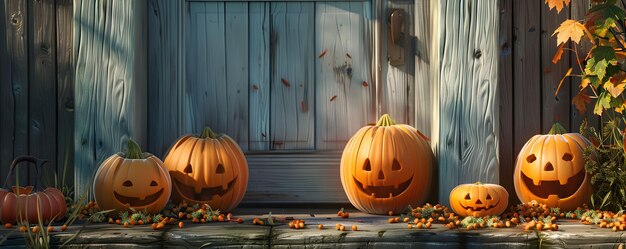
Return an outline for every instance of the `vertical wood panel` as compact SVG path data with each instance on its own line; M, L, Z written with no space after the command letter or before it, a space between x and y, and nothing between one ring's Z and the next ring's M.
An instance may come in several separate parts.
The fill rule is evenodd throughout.
M72 35L73 9L72 11L73 0L57 0L56 11L56 33L57 56L56 60L57 66L57 156L57 172L59 185L73 186L74 159L73 161L74 123L74 73L72 43Z
M8 0L3 2L5 8L4 25L6 33L6 37L1 38L5 39L7 60L3 60L6 68L3 75L8 80L4 83L0 85L0 92L1 96L0 101L2 108L2 119L0 122L0 129L2 140L0 143L0 167L2 170L3 176L1 180L4 184L4 178L8 172L8 167L15 156L28 154L28 136L29 128L28 111L29 107L28 96L29 92L28 77L28 41L29 37L27 2L22 0ZM27 174L21 174L20 179L21 185L27 182Z
M0 184L3 184L4 179L8 173L8 169L7 164L8 158L7 154L12 152L13 130L9 130L8 127L10 123L5 120L13 120L13 112L11 103L6 103L12 99L11 82L11 69L10 64L11 60L9 56L7 42L7 26L11 23L7 17L7 14L4 2L0 4L0 59L0 82L4 82L0 86L0 104L3 108L0 108L0 131Z
M271 67L271 98L270 117L271 149L314 149L314 128L315 124L314 115L314 62L311 58L314 58L314 4L310 2L295 2L283 3L273 2L271 6L272 11L271 42L271 58L274 58Z
M371 81L369 53L371 45L367 22L364 11L364 3L360 2L343 3L325 2L317 2L316 7L316 50L317 55L316 63L316 150L342 150L346 143L355 132L366 124L375 122L375 93L374 86Z
M541 62L543 75L541 83L543 88L542 93L542 132L546 134L555 122L559 122L570 131L570 119L569 119L571 103L570 95L571 89L570 78L566 78L558 94L555 97L555 93L560 81L567 71L569 67L570 58L569 53L564 53L560 62L554 65L551 61L557 49L556 36L552 36L553 31L565 20L569 18L569 8L565 8L559 14L554 10L550 10L547 4L542 3L541 6Z
M433 95L432 91L433 85L430 72L431 66L430 56L432 52L431 46L433 33L432 28L434 15L430 13L431 0L417 0L415 4L414 24L415 28L415 56L410 57L415 60L415 74L414 79L415 89L414 93L415 97L414 103L415 109L414 127L430 138L431 136L433 109L432 100L433 102Z
M492 30L498 30L498 6L482 1L443 1L439 14L445 17L445 24L440 27L441 42L440 95L440 145L439 149L440 185L440 202L447 203L447 198L452 188L459 184L478 181L498 184L498 130L499 122L497 108L497 89L498 35Z
M270 88L270 3L252 2L249 5L249 64L249 125L249 149L252 151L265 151L269 149Z
M56 147L56 116L57 112L56 107L57 90L56 85L56 31L55 0L48 0L38 1L32 0L29 1L31 17L29 18L32 37L29 53L30 58L29 65L30 80L29 93L29 153L34 156L51 161L46 166L42 174L43 182L52 185L57 164L56 158L57 154ZM31 169L31 181L35 176L34 171Z
M499 27L499 67L498 71L499 103L500 126L499 139L500 139L499 154L500 163L499 172L500 183L510 193L514 193L513 178L513 173L515 162L515 158L513 145L514 141L514 132L515 126L513 122L514 103L514 95L513 88L514 82L513 67L513 53L512 49L513 39L513 4L514 0L499 0L499 7L500 20ZM517 200L514 194L510 194L508 199L511 203Z
M181 15L183 2L167 0L150 0L148 6L148 32L149 36L148 43L149 50L148 57L148 101L149 123L148 149L157 156L163 158L171 145L184 133L182 124L183 104L184 98L183 93L184 81L182 80L184 63L182 54L184 50L183 24Z
M190 35L192 40L187 51L187 64L190 68L187 85L187 91L190 101L190 112L186 114L192 119L192 130L197 133L201 131L204 126L211 126L214 131L227 134L237 141L243 150L247 150L248 136L248 37L247 3L236 3L208 2L206 3L190 3L191 15Z
M84 193L90 186L95 170L102 161L112 154L123 150L125 142L130 138L134 139L145 148L147 112L146 99L146 31L146 1L123 1L101 2L77 0L74 4L74 45L76 68L75 76L76 110L76 120L82 120L76 123L75 144L75 159L76 165L75 184L77 196Z
M514 94L514 111L513 122L515 127L514 132L514 156L516 156L524 145L532 136L541 132L541 111L542 107L541 92L541 76L542 72L541 67L541 48L540 43L541 17L537 16L537 13L541 13L541 8L544 3L540 1L521 1L515 0L513 7L514 12L513 17L514 54L514 86L513 90Z
M579 132L580 125L586 118L589 126L600 127L600 120L598 116L593 113L593 106L589 104L585 113L580 113L574 106L570 106L570 118L571 122L570 129L571 132ZM583 20L589 8L590 0L581 0L577 1L571 1L570 18L576 20ZM581 79L577 77L570 77L571 87L571 93L570 97L573 97L580 92L580 83ZM583 60L587 53L592 47L591 43L585 39L581 40L582 50L579 46L578 51L581 58L579 59ZM576 60L576 55L570 52L570 59L569 64L573 69L572 73L580 72L580 69ZM566 63L563 58L559 63Z
M414 44L415 29L412 20L414 21L415 1L399 0L388 0L385 8L383 11L383 22L381 35L382 57L381 61L384 61L382 67L382 112L387 113L398 123L402 123L411 125L415 125L415 84L414 75L415 71ZM391 9L400 9L404 11L405 19L404 23L406 32L402 44L404 56L404 65L398 66L393 66L386 60L387 56L388 37L390 36L390 28L388 25L388 19Z

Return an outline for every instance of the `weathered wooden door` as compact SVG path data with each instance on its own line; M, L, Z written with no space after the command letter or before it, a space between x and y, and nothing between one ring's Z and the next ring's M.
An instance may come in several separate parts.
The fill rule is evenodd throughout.
M413 32L412 26L407 26L406 65L398 67L372 65L374 52L372 29L375 19L372 15L372 4L369 0L335 1L284 1L278 2L248 1L150 1L150 71L164 73L149 75L151 126L149 139L150 151L163 156L176 138L186 133L197 133L207 125L234 138L248 155L251 178L245 202L346 202L347 198L341 189L338 169L341 150L352 135L362 126L375 122L379 112L391 113L398 122L415 124L414 61L410 43ZM407 25L411 25L413 1L395 1L384 1L384 5L403 8L407 14ZM381 68L384 80L378 84L374 81L372 68ZM381 22L386 30L386 16Z

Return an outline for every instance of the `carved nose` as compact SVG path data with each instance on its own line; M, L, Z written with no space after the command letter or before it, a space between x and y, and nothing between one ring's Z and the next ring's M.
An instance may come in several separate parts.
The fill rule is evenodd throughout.
M476 204L483 204L479 198L475 203Z
M544 166L544 171L553 171L554 169L553 165L549 162Z
M381 171L383 170L379 171L378 179L380 180L384 180L385 178L383 171Z

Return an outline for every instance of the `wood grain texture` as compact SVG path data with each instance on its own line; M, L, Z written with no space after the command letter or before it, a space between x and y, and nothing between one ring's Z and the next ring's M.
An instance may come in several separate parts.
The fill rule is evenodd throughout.
M547 4L541 3L541 51L542 79L541 84L542 88L542 133L547 133L555 122L562 124L566 129L570 130L570 121L569 117L570 111L570 107L572 107L570 95L571 91L571 83L569 77L565 79L558 94L556 91L560 81L570 67L570 58L569 53L563 53L560 63L554 64L551 62L554 55L558 48L556 40L557 36L551 36L554 31L562 22L570 17L569 8L564 8L558 15L555 9L550 10Z
M228 134L236 141L243 150L248 150L248 66L248 35L247 4L240 2L236 3L208 2L207 3L190 3L190 38L187 51L187 62L189 73L187 78L186 87L190 110L187 114L190 121L192 131L199 133L204 126L210 126L217 132Z
M57 121L56 116L57 112L56 105L57 93L56 78L56 23L55 0L34 1L29 1L30 24L32 37L30 43L29 58L29 108L28 112L29 118L29 154L36 157L50 161L43 170L42 177L43 182L49 184L53 184L57 165L57 145L56 141ZM36 175L32 169L30 176L32 180Z
M243 203L310 203L314 202L333 203L348 203L347 197L342 190L341 181L338 175L338 167L341 155L339 152L317 152L313 153L285 153L251 154L246 155L249 165L250 175L247 192L243 199Z
M29 141L28 137L29 131L29 122L28 118L29 102L28 47L29 33L27 1L19 0L8 0L1 3L4 5L4 15L3 22L6 36L0 37L5 42L4 53L8 56L3 58L3 71L1 76L4 82L0 86L0 98L2 117L0 124L0 131L2 139L0 142L0 167L2 174L2 185L8 172L8 168L14 158L20 155L28 154L29 150ZM22 184L27 183L28 176L27 171L21 171L19 180Z
M175 141L185 133L183 124L184 102L184 54L185 44L183 18L184 2L167 0L149 0L148 5L148 72L148 102L148 120L148 151L163 159L166 152Z
M253 2L255 3L249 3L249 39L248 43L249 55L249 84L248 88L249 96L249 151L267 151L270 147L270 128L269 124L270 116L270 21L270 3Z
M451 189L459 184L479 181L490 183L498 183L499 179L498 157L499 135L499 114L497 108L498 101L497 90L498 36L494 30L498 30L498 6L484 1L442 1L439 15L446 17L438 32L441 37L440 50L441 63L440 68L439 114L440 122L439 164L440 174L439 202L446 203Z
M146 42L147 30L146 20L147 1L88 1L76 0L74 4L74 45L76 68L75 77L76 111L76 119L82 121L76 123L75 138L75 161L76 165L75 188L77 195L85 192L90 186L95 170L102 161L113 153L124 150L126 140L132 138L145 148L147 144L146 139L147 115L146 94L146 74L147 46Z
M514 0L501 0L499 3L499 61L498 76L500 128L499 131L499 155L500 163L499 172L500 184L510 193L514 193L513 178L513 172L515 163L514 146L514 130L515 126L513 122L514 103L514 96L513 87L514 83L513 66L513 50L512 46L513 42L513 4ZM509 195L509 202L512 203L518 199L515 195Z
M56 60L57 68L56 76L57 82L57 96L56 100L57 106L57 158L56 162L58 179L57 180L59 185L73 186L74 162L74 154L73 150L74 136L74 71L72 46L73 0L57 0L56 5L56 40L57 56Z
M541 13L541 8L544 3L539 1L514 1L513 27L514 45L513 53L514 61L513 73L515 82L513 86L514 98L514 110L513 114L514 132L514 148L513 152L516 157L524 145L532 136L541 133L542 116L541 111L542 107L541 88L541 53L540 38L541 20L534 13Z
M414 124L415 128L427 136L431 137L433 109L433 83L431 79L431 54L433 50L431 46L433 33L433 16L430 11L432 0L419 0L415 2L414 26L415 40L415 56L411 57L415 60L415 71L414 76L415 82L414 99L415 119Z
M272 17L270 35L270 56L275 59L271 62L270 135L270 149L277 150L293 150L314 149L315 122L314 118L315 108L314 102L315 88L314 76L315 72L313 59L315 55L314 47L314 2L292 2L284 3L272 2L271 7L271 13Z
M371 60L370 49L371 37L365 11L367 3L357 2L344 2L340 3L332 2L316 3L316 54L316 94L316 150L342 150L347 142L356 131L367 124L375 122L375 88L371 81L370 66Z
M410 20L414 20L415 5L415 1L403 0L397 0L395 1L385 1L384 3L381 36L382 86L381 92L382 98L381 114L387 113L398 123L408 124L414 126L415 124L415 92L416 84L414 75L415 73L415 53L414 48L415 24ZM390 34L390 28L388 24L388 19L389 15L393 9L399 9L403 11L405 16L405 34L401 44L404 49L404 64L401 66L392 66L387 59L387 48L389 41L387 38Z

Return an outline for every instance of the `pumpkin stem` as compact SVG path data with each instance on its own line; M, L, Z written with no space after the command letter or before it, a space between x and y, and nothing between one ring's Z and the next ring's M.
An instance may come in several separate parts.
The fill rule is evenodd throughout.
M478 181L474 184L477 185L482 185L482 182Z
M551 128L548 134L550 135L554 135L563 134L567 133L567 130L561 125L557 122L551 127Z
M134 140L130 139L128 141L127 147L128 145L128 151L126 155L126 158L129 159L142 159L142 152L140 147Z
M200 138L204 139L208 138L215 139L219 138L217 134L213 132L211 128L207 126L208 127L204 127L204 128L200 137Z
M383 114L385 115L382 115L376 124L376 126L389 126L397 124L391 118L388 114Z

